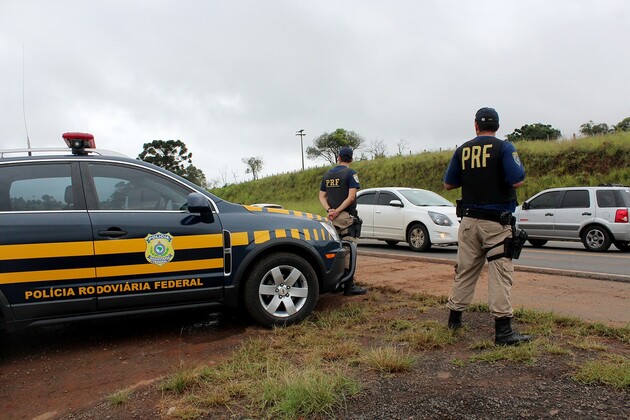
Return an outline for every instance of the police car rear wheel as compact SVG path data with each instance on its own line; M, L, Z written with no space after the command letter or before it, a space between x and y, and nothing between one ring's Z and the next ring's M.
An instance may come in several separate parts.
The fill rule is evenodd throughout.
M409 230L408 237L408 243L410 247L413 251L420 252L428 250L431 246L429 235L426 227L418 223L411 226Z
M301 257L287 253L275 253L264 258L254 266L246 282L244 292L245 305L248 312L256 322L266 326L280 326L289 325L300 321L307 317L313 310L316 304L319 293L319 287L317 277L312 267Z

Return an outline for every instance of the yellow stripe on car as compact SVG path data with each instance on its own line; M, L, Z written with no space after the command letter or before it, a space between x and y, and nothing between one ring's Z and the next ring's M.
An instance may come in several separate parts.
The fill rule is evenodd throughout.
M198 270L217 269L223 267L223 258L213 259L198 260L175 262L170 262L162 266L158 266L153 264L143 264L103 267L97 267L96 274L98 278L120 276L128 275L153 274L179 272L187 272L193 270Z
M63 257L86 256L93 255L93 245L91 241L82 241L80 242L61 242L53 243L31 244L8 245L0 246L0 260L12 260L27 259L46 258Z

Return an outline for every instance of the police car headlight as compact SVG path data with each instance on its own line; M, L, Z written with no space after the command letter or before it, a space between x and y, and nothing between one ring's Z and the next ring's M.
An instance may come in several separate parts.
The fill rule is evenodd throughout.
M324 222L320 221L320 224L325 228L335 241L339 241L340 240L336 230L333 225L329 222Z
M449 217L441 213L438 213L429 211L428 213L433 222L437 225L442 226L452 226L452 222Z

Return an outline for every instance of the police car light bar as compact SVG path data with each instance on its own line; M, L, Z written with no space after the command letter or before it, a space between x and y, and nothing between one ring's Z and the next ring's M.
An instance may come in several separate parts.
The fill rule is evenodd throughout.
M88 133L72 132L62 133L62 136L67 146L72 149L73 154L86 154L84 148L96 148L94 137L93 135Z

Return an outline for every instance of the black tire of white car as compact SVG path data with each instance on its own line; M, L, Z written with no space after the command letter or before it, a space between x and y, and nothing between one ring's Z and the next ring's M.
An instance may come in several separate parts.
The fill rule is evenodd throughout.
M583 230L582 235L582 240L583 244L588 251L603 252L608 250L611 244L611 235L606 229L601 226L597 225L589 225Z
M428 232L425 226L419 223L416 223L409 228L408 235L408 243L410 247L413 251L420 252L427 251L431 246L431 244Z
M538 248L542 247L548 242L547 240L537 239L528 239L528 241L531 245L533 247Z
M630 252L630 242L626 241L615 241L614 244L621 252Z
M314 310L319 294L319 286L317 277L312 267L302 258L296 255L288 253L275 253L262 258L252 269L245 283L244 296L244 301L247 311L256 322L264 326L287 326L303 320Z

